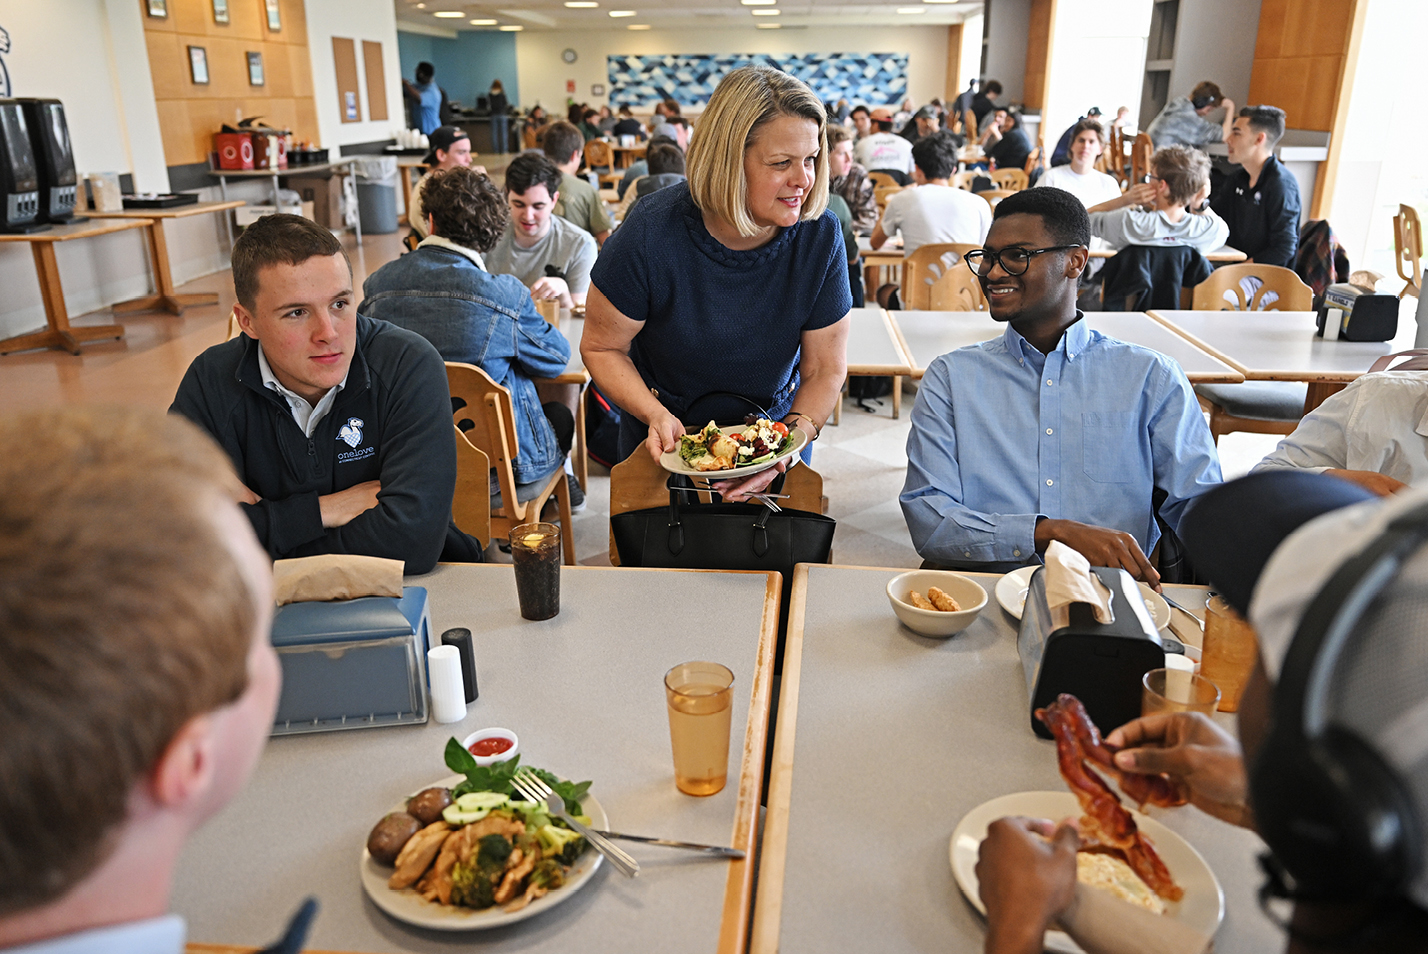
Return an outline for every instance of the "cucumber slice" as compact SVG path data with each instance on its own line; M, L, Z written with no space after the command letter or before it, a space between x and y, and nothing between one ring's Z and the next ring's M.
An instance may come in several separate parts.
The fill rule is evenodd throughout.
M458 797L455 801L460 810L468 812L483 809L490 810L507 805L510 800L507 795L486 791L479 791L465 794Z
M485 808L468 811L462 811L458 804L453 804L446 807L442 813L443 820L456 828L482 820L489 814L491 809Z

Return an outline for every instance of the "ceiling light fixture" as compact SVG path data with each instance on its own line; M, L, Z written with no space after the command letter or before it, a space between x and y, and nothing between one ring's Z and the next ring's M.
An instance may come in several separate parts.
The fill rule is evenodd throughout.
M563 6L573 9L583 9L598 8L599 3L592 0L566 0Z
M930 4L938 4L953 5L962 1L960 0L922 0L923 3Z
M643 31L652 29L650 24L629 24L627 29L635 31Z
M756 25L756 29L782 29L782 24L778 23L760 23Z
M630 10L613 10L608 12L608 15L613 18L618 18L631 17L636 15L636 11Z
M742 5L749 6L764 6L773 5L777 0L741 0Z
M433 16L440 18L461 18L465 16L465 14L459 11L436 11Z
M925 14L926 10L922 7L900 7L895 10L899 15L918 15Z
M523 31L524 27L521 25L501 25L498 29L504 32L518 32Z
M425 3L417 3L416 5L417 9L425 9L426 5Z
M494 19L471 19L468 24L475 26L497 26L498 21Z
M781 11L777 9L756 9L751 11L751 14L755 16L777 16L781 15Z

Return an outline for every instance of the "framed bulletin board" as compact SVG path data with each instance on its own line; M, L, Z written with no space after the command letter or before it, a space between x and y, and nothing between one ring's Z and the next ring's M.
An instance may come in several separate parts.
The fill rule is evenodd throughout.
M384 70L383 48L381 42L363 41L363 62L367 94L369 119L373 121L385 121L388 117L386 84Z
M332 37L332 45L341 123L362 121L361 109L359 100L360 94L355 47L354 41L350 38Z

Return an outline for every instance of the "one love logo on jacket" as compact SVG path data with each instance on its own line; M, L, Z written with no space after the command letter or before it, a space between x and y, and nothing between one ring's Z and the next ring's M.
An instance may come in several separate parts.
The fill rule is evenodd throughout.
M348 463L364 459L375 454L375 448L369 446L359 450L355 450L363 441L364 420L352 416L341 428L337 439L345 443L354 450L340 453L338 457L338 463Z

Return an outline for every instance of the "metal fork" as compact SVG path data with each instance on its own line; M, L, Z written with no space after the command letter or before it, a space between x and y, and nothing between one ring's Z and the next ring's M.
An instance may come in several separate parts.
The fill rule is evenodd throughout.
M545 803L550 813L563 820L575 831L586 838L587 842L610 861L615 868L627 877L636 877L641 867L636 860L602 835L577 821L566 812L564 799L555 793L543 780L527 769L521 768L512 778L512 785L526 800Z

